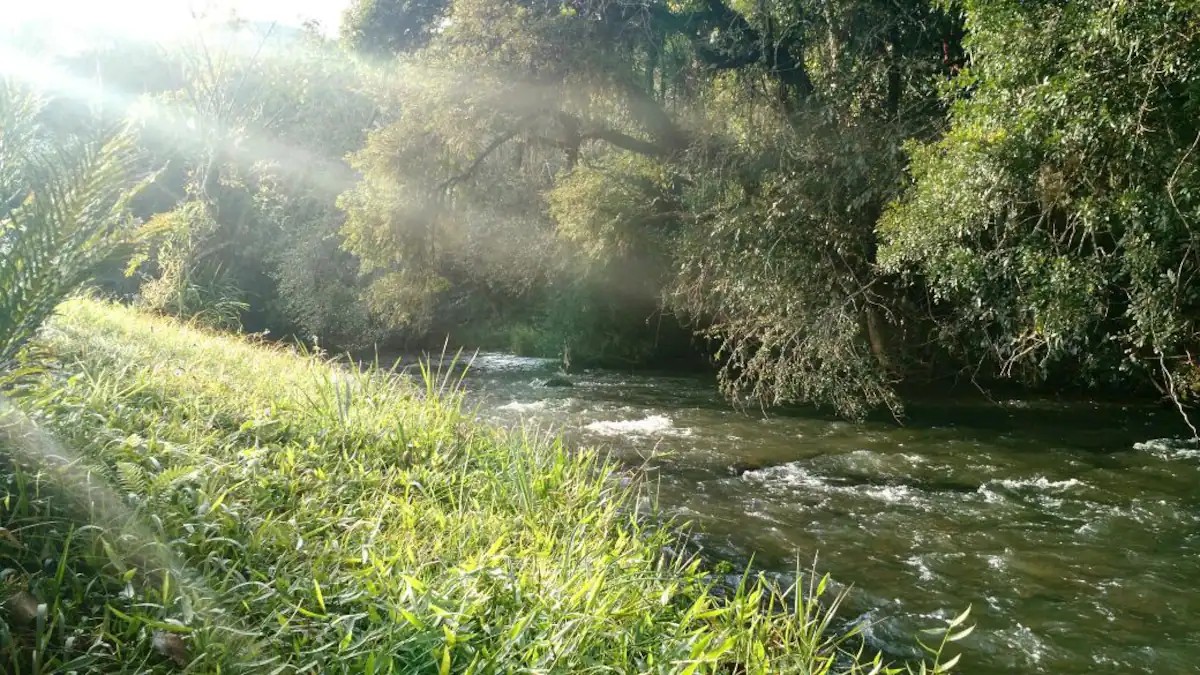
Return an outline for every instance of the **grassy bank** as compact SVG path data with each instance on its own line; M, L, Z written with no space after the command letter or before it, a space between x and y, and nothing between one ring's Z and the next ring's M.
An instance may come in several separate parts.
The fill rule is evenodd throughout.
M772 593L754 582L718 600L698 563L664 557L663 550L679 542L671 529L644 527L635 511L637 482L617 480L613 469L591 452L567 453L560 444L476 426L461 409L459 397L430 383L424 389L382 374L354 372L285 350L197 330L95 301L66 303L41 340L51 367L8 394L19 410L4 417L0 528L0 596L7 597L0 635L3 669L19 672L427 673L821 672L856 668L825 631L829 615L789 594L792 613L765 610Z

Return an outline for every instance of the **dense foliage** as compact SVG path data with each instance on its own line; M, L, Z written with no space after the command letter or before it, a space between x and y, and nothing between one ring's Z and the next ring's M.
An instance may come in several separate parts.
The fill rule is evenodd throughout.
M973 63L950 83L949 97L954 101L949 132L936 142L912 146L914 187L884 220L884 267L917 273L934 297L934 306L944 316L942 340L964 361L1027 381L1078 381L1090 386L1119 386L1132 380L1154 380L1173 397L1193 398L1198 383L1195 355L1200 349L1200 247L1200 156L1200 26L1194 3L1073 2L1039 4L986 0L963 3Z
M885 337L892 298L874 268L874 225L884 206L902 188L902 139L929 133L941 110L933 77L945 67L938 49L956 22L922 3L672 4L473 2L449 2L443 28L425 48L407 56L410 95L395 121L370 138L356 165L365 177L348 201L348 248L390 273L380 278L397 306L410 313L423 297L429 316L449 289L514 285L567 275L604 290L597 304L626 308L629 323L643 323L657 308L707 334L724 368L726 390L770 403L803 400L832 403L845 413L858 414L874 404L898 407ZM518 237L533 237L568 267L545 266L546 254L492 274L474 252L494 253L506 244L527 252L535 249ZM516 253L502 252L503 260L524 260Z
M903 391L912 386L964 379L985 387L1008 379L1024 386L1160 393L1186 411L1198 395L1197 246L1196 9L1188 3L836 0L637 0L356 0L348 8L337 44L313 33L256 24L210 25L184 42L157 49L127 44L105 45L62 61L59 67L80 81L100 72L107 106L80 105L78 87L55 91L52 120L62 129L134 112L146 171L160 170L156 182L132 204L154 235L131 264L134 282L107 282L148 307L216 325L299 335L338 346L462 343L557 357L574 364L659 365L680 357L712 359L730 398L767 404L813 402L856 417L878 407L901 413Z

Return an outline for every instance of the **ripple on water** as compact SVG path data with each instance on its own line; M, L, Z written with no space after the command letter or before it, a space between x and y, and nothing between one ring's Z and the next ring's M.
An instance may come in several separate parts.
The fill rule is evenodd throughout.
M545 369L556 367L559 362L555 359L532 357L525 357L508 354L483 352L478 354L471 359L467 359L472 370L486 372L520 372Z
M912 555L904 561L908 566L912 567L916 570L921 581L932 581L936 577L933 571L922 555Z
M861 448L849 452L826 455L816 458L816 462L823 468L834 473L848 472L889 477L904 477L926 468L930 459L916 453L895 451L884 451Z
M989 482L998 484L1010 490L1026 490L1031 489L1041 491L1053 491L1060 492L1087 485L1083 481L1073 478L1062 480L1051 480L1043 476L1038 476L1028 479L1002 479Z
M824 488L829 487L825 479L809 471L799 462L788 463L745 472L742 476L742 480L759 483L771 487L777 486L794 487Z
M1006 479L996 479L987 481L980 485L977 492L987 504L996 504L1004 502L1007 494L1018 497L1031 497L1051 509L1059 509L1064 501L1058 498L1073 490L1088 487L1086 483L1074 478L1062 480L1052 480L1040 475L1032 478Z
M860 488L839 487L838 490L849 490L856 491L878 501L894 504L918 504L923 501L923 491L906 485L886 485L884 486L871 486Z
M1000 643L999 653L1006 655L1013 660L1013 665L1019 667L1037 666L1046 656L1048 649L1046 642L1030 628L1018 622L1014 627L998 631L994 635L994 640Z

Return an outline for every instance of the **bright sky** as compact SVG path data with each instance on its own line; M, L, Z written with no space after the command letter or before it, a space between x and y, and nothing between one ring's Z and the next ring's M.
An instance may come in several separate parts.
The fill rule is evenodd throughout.
M307 19L314 19L320 22L326 34L336 34L341 15L350 0L17 0L4 8L5 23L20 25L28 21L51 22L65 32L77 27L82 27L146 38L167 37L187 28L194 11L211 16L227 16L232 9L242 18L253 21L277 21L282 24L298 25Z

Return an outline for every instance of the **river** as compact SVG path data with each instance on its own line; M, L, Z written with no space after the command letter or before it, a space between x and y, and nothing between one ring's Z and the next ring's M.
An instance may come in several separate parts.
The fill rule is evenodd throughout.
M720 399L712 377L595 372L571 376L572 387L538 386L556 365L550 361L483 353L477 357L464 385L481 418L502 425L530 424L561 432L570 442L608 448L619 460L648 468L664 512L692 523L707 554L783 575L814 563L841 584L853 584L851 613L869 621L872 644L898 654L912 647L915 632L970 606L977 629L963 644L965 673L1196 673L1200 649L1200 449L1185 443L1153 439L1182 436L1186 430L1172 411L1151 407L1024 400L983 403L973 397L911 407L904 427L891 422L854 424L814 415L737 411Z

